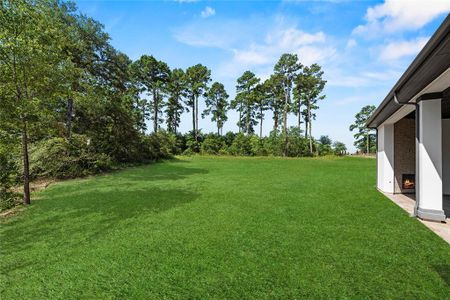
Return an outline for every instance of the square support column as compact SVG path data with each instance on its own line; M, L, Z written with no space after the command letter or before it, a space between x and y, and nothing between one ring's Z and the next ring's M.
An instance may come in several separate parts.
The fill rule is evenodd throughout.
M377 187L380 191L388 193L394 193L394 124L384 124L378 127L378 134L377 141L378 139L377 152Z
M442 124L441 99L435 99L431 100L424 100L419 103L419 134L417 159L419 174L417 188L418 203L417 216L423 219L438 221L445 221L445 215L443 209L443 195L442 172Z

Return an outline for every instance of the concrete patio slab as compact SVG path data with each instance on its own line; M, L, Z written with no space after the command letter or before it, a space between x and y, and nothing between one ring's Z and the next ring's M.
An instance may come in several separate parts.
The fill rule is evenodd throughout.
M444 196L444 210L447 216L446 223L436 222L419 219L422 223L450 244L450 196ZM412 214L414 209L415 201L415 197L412 193L411 195L405 194L395 194L383 193L396 204L402 208L410 214Z

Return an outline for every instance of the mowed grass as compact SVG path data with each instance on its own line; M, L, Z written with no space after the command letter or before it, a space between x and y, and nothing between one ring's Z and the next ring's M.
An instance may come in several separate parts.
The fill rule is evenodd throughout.
M450 246L379 193L375 189L375 160L359 158L307 159L194 157L175 160L129 169L113 174L55 184L36 195L39 199L18 215L1 222L1 299L44 299L203 298L253 299L270 298L399 298L448 299L450 294Z

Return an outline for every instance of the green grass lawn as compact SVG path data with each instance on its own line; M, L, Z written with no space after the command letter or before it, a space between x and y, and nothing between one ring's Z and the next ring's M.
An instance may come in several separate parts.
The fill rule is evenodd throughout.
M194 157L170 161L129 169L113 174L55 184L35 196L39 198L26 210L1 222L1 299L150 298L355 298L399 298L448 299L450 292L450 246L378 192L375 187L375 160L362 158L308 159Z

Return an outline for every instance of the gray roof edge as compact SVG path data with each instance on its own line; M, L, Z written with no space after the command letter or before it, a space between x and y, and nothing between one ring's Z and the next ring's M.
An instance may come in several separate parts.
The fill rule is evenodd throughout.
M450 15L449 13L442 23L427 43L419 53L400 78L371 116L366 123L367 128L377 128L373 124L381 113L386 105L393 100L394 93L400 90L421 65L426 62L430 55L434 50L441 43L443 38L447 35L450 30Z

